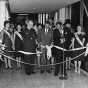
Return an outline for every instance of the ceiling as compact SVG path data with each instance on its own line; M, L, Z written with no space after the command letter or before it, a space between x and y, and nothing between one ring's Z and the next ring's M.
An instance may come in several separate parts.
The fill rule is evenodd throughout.
M66 5L74 3L78 1L81 1L79 0L9 0L9 1L11 12L16 13L33 13L46 12L57 10L62 7L66 6Z

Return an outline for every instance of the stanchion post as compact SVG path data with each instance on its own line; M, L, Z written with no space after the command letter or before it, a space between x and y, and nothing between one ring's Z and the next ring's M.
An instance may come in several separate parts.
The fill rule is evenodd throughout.
M62 67L63 72L61 77L59 77L59 79L64 80L66 80L68 78L66 77L64 71L65 73L65 63L66 65L65 58L65 51L63 49L63 52L62 51L63 55L63 61L62 65L63 69ZM62 35L63 41L65 37L64 35L64 31L63 33L63 37ZM63 48L64 49L64 44L65 40L63 43Z

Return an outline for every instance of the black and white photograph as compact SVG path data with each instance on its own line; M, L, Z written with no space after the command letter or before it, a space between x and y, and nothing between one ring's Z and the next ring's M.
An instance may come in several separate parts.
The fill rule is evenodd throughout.
M0 88L88 88L88 0L0 0Z

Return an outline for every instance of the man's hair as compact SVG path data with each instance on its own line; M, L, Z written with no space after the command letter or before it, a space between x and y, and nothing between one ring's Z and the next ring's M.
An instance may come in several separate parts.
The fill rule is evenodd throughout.
M64 25L69 24L71 24L71 20L70 19L66 19Z
M61 22L57 22L56 25L58 25L58 23L61 27L62 23Z
M50 24L50 22L48 21L46 21L45 24Z

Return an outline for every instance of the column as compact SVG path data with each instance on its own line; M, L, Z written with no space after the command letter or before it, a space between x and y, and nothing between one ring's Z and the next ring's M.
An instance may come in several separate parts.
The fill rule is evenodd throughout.
M43 26L45 23L45 14L43 14Z
M0 0L0 30L2 30L4 26L4 21L7 20L8 20L9 16L8 7L7 9L6 4L8 4L7 0Z
M59 20L63 23L64 23L65 17L65 8L61 8L60 11Z
M41 23L41 14L38 14L38 23Z
M40 23L42 24L42 14L40 14L40 21L41 19Z
M54 23L55 25L58 20L58 12L55 12Z
M48 20L48 15L47 13L45 17L46 21Z
M82 28L83 31L83 15L84 9L83 4L83 0L81 0L80 3L80 24Z

